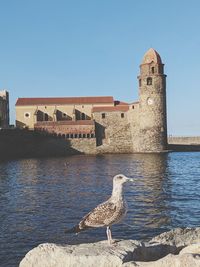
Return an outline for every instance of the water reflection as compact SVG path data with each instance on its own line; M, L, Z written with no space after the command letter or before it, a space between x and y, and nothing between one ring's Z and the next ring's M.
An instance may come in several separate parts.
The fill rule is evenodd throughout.
M199 209L200 189L200 184L199 180L200 172L199 153L174 153L170 154L146 154L124 155L84 156L77 156L65 158L39 159L32 159L6 162L0 163L0 202L1 206L0 213L0 261L3 266L15 266L28 250L40 243L48 242L65 243L94 242L105 238L105 229L96 229L84 232L77 236L63 234L66 227L70 227L79 221L84 214L109 197L112 189L112 179L114 175L121 173L134 178L135 182L127 184L124 191L130 209L123 223L114 226L112 231L115 238L122 238L145 239L157 234L172 227L183 226L193 226L198 225L200 217Z
M137 232L140 233L140 238L145 238L154 233L162 228L166 228L170 223L170 215L167 201L166 200L170 198L170 189L168 181L169 180L167 168L168 168L168 154L154 154L150 155L148 154L146 155L139 155L138 159L140 163L137 167L137 177L136 184L133 190L133 193L129 192L129 202L130 208L131 213L130 217L132 220L132 224L137 228Z

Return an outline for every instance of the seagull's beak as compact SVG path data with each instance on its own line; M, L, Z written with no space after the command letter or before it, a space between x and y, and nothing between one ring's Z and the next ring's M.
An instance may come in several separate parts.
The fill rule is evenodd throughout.
M126 177L128 179L125 181L130 182L134 182L134 179Z

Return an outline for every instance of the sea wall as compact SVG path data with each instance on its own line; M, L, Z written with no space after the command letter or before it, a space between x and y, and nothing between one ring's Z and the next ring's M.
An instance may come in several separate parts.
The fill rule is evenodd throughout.
M13 130L0 130L0 159L5 159L26 157L35 157L58 156L64 156L76 154L84 154L82 153L91 154L96 154L96 138L80 138L74 139L68 138L64 138L61 136L53 136L50 134L43 134L28 130L12 129Z
M172 136L168 137L168 150L175 151L200 151L200 136L183 137L181 136Z
M127 267L200 267L200 227L195 228L178 228L155 237L147 242L142 242L134 240L116 240L115 244L109 246L107 241L101 241L96 243L92 243L75 245L64 245L50 244L48 243L42 244L28 252L21 262L19 267L65 267Z
M175 144L190 145L200 145L200 136L193 136L189 137L183 136L169 136L168 139L168 143L171 144Z

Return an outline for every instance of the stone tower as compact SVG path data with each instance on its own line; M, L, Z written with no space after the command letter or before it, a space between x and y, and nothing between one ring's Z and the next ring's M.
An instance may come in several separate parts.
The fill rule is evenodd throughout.
M167 132L166 109L166 76L164 73L164 64L163 64L160 56L154 49L150 48L146 53L144 57L140 66L140 75L138 76L139 82L139 144L139 148L140 152L159 152L163 151L167 149Z
M9 93L5 90L1 91L0 92L0 128L8 128L9 126Z

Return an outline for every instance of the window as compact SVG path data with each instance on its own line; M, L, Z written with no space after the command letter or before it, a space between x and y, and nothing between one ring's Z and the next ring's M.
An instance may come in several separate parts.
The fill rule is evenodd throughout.
M149 77L147 79L147 85L152 85L152 79L153 78Z
M141 79L139 79L139 85L141 88L142 83Z
M155 68L153 66L151 69L152 74L154 74L155 70Z
M44 121L48 121L48 117L49 117L47 113L45 113L44 116Z
M134 105L133 104L132 109L134 109Z
M102 119L105 119L106 115L105 113L102 113Z
M25 118L30 118L30 113L28 112L27 111L24 115Z
M121 118L124 118L124 113L121 113Z
M81 118L82 120L86 120L86 114L85 113L81 113Z

